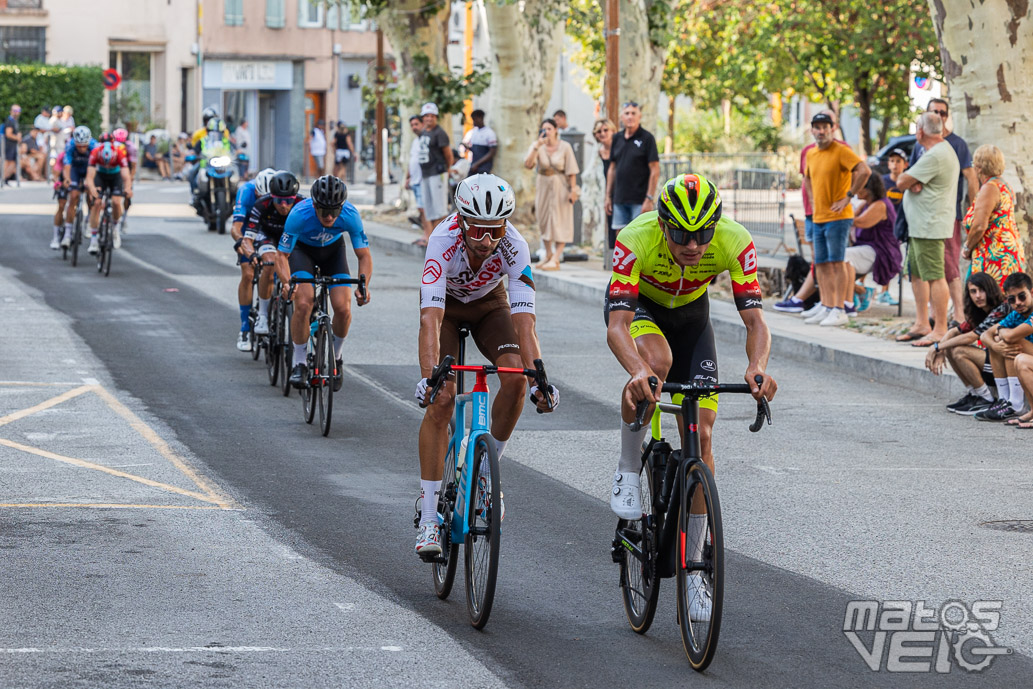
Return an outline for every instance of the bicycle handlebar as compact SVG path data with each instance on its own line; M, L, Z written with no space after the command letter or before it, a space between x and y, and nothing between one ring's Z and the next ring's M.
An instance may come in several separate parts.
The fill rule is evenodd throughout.
M351 278L339 278L319 276L318 277L306 278L291 276L290 283L293 292L293 287L299 284L317 284L326 286L343 285L357 285L357 291L360 296L365 298L366 294L366 276L361 273L357 279Z
M549 392L549 384L544 364L540 358L533 361L535 369L526 369L499 367L493 365L473 366L455 365L455 358L451 355L446 355L440 364L434 368L428 380L428 393L420 406L425 407L434 402L438 393L450 374L453 370L476 371L482 371L486 373L507 373L520 374L533 379L539 390L546 397L550 410L555 406ZM540 409L536 408L539 413L545 413Z
M753 394L750 386L746 384L708 384L697 381L686 383L665 382L661 388L662 392L673 394L682 394L698 398L716 393L732 393ZM772 424L769 402L762 396L757 402L757 415L755 420L749 427L750 432L757 432L763 427L765 419L768 425ZM646 411L651 404L651 400L642 400L636 406L636 419L631 425L631 430L635 431L640 430L645 421ZM658 383L656 377L649 377L650 387L655 391ZM763 378L757 374L754 381L759 384L763 384Z

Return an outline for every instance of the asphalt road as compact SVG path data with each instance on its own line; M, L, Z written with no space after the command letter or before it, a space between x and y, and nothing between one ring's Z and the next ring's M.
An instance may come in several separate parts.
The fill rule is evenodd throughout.
M687 667L674 617L674 581L664 581L657 619L647 636L637 636L626 625L609 548L614 522L606 501L618 445L616 400L624 376L606 348L599 308L545 293L539 294L539 331L550 376L562 391L562 407L551 417L526 412L502 462L507 508L496 606L483 633L469 628L460 580L447 603L433 597L429 568L414 557L413 503L419 491L415 436L421 414L413 401L420 262L384 251L375 254L371 305L357 310L345 352L346 372L330 439L302 421L298 396L285 399L267 384L264 368L236 350L235 270L228 239L209 235L190 219L137 219L106 280L86 266L74 270L46 247L50 231L45 217L3 216L1 267L70 330L112 388L138 402L141 410L241 511L205 513L203 518L164 518L162 537L220 555L193 563L195 577L214 576L202 606L194 606L182 627L154 626L176 564L136 569L106 585L130 587L135 598L117 616L80 600L74 625L60 595L40 595L91 574L62 560L61 524L75 533L76 547L128 544L139 515L82 518L75 510L0 509L6 568L20 573L4 590L0 626L0 670L18 679L9 686L60 685L73 671L86 683L133 687L143 679L175 684L172 667L183 663L193 684L295 686L410 683L411 678L389 664L378 678L367 673L382 662L384 630L410 618L414 668L433 683L540 687L621 686L1028 686L1033 666L1030 535L984 529L984 521L1028 518L1033 474L1021 432L947 415L940 401L792 360L771 363L781 388L773 406L775 425L754 436L747 431L754 407L747 399L723 399L716 443L728 558L726 604L718 657L702 677ZM992 637L1015 651L979 674L955 668L948 674L871 672L842 633L849 600L923 600L933 608L947 601L1002 600L1001 626ZM298 616L342 580L368 603L363 623L325 621L304 631L307 649L333 661L313 666L302 654L251 653L244 648L273 646L283 627L298 633ZM276 604L257 604L251 626L222 625L220 643L234 650L198 659L191 631L242 614L240 593L265 576L276 593ZM49 664L13 651L44 643L88 648L89 625L125 662L86 652ZM234 544L237 530L253 528L314 571L300 574ZM739 347L718 343L723 379L739 379L745 362ZM359 644L337 638L339 625L373 638L368 659ZM160 664L143 649L153 642L186 650ZM23 362L40 355L29 338L2 356ZM355 663L342 662L332 648L359 648ZM444 660L471 673L441 675ZM325 570L340 579L314 581Z

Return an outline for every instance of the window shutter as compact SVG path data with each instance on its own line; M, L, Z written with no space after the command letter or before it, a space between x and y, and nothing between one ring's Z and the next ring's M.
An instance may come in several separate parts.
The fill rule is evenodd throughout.
M285 0L266 0L266 25L270 28L285 28Z
M243 26L243 0L224 0L225 4L225 24L228 26Z

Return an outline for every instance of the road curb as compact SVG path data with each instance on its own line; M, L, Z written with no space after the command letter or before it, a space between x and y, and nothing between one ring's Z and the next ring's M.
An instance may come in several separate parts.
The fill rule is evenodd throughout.
M772 356L777 359L783 357L814 364L883 384L901 387L945 399L959 396L964 393L964 384L950 372L938 377L922 367L884 360L880 358L833 347L801 338L788 333L777 332L777 327L772 327ZM580 301L598 308L601 316L603 293L600 287L541 271L535 271L535 280L537 287L548 292ZM717 337L745 345L746 330L736 314L720 314L721 307L714 304L710 315ZM420 257L426 255L423 248L394 237L386 236L375 231L367 233L370 244L378 248Z

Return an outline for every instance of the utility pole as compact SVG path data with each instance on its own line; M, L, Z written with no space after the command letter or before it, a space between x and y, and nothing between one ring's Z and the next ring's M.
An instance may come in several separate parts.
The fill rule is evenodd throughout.
M386 138L383 133L386 126L386 115L383 97L386 86L386 80L383 49L383 30L378 26L376 34L377 48L375 86L376 100L376 130L374 139L375 153L376 182L375 191L375 204L380 205L384 202L383 177L383 166L387 154L385 150Z
M619 127L619 84L620 76L619 43L620 30L619 25L619 0L606 0L606 27L604 33L606 56L606 72L604 94L607 117Z
M468 76L473 72L473 19L474 15L473 2L469 0L465 4L464 45L464 60L463 73ZM473 103L472 98L464 101L463 112L463 128L464 136L472 127L472 123L471 114L473 110Z

